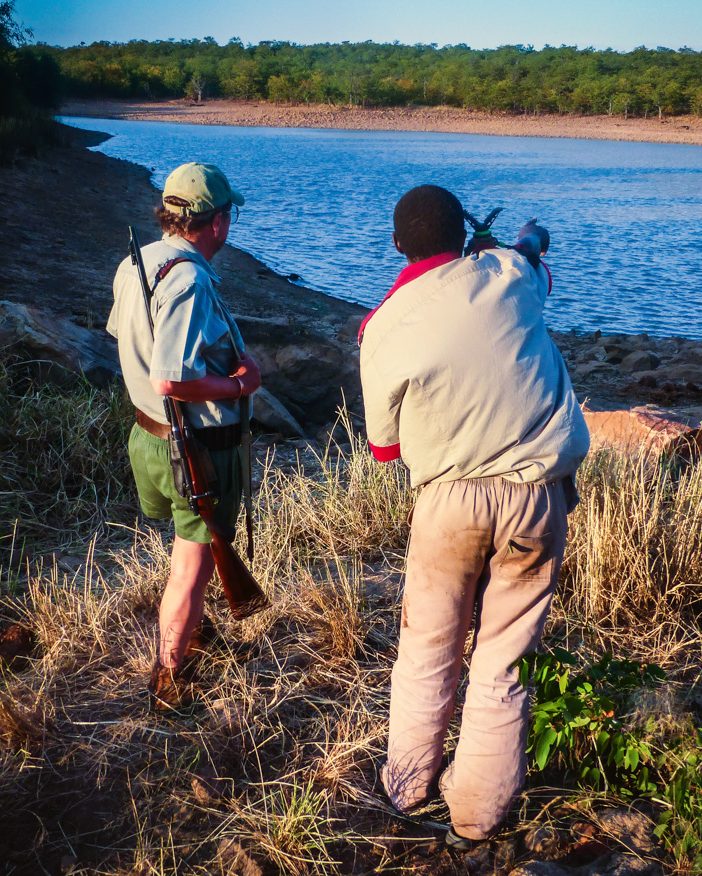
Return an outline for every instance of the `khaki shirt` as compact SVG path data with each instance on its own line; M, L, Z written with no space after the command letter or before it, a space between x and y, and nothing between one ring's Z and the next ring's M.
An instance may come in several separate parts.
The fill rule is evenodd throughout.
M422 272L422 262L405 268L391 297L387 298L367 322L361 346L361 373L368 437L376 458L388 460L400 455L410 469L412 485L469 478L500 476L514 482L547 482L573 475L589 448L589 435L562 357L548 334L542 314L549 281L544 267L533 269L524 257L513 251L496 249L482 252L479 257L455 258Z
M143 247L142 256L148 281L152 288L158 268L172 259L186 257L192 261L176 264L156 287L151 303L154 333L152 338L136 268L127 257L118 268L113 285L114 301L106 330L117 339L123 375L132 404L155 420L166 423L162 396L155 393L150 381L154 379L177 381L195 380L210 374L225 376L232 372L237 359L232 337L240 354L245 350L238 327L215 288L220 279L209 263L190 242L181 237L164 235L163 239ZM235 399L184 404L189 420L195 428L228 425L239 421L239 404Z

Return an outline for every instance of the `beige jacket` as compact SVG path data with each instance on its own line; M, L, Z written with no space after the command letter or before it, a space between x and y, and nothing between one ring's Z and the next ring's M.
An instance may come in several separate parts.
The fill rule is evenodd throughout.
M494 249L466 259L447 254L405 267L391 293L365 324L361 349L361 373L368 437L375 457L384 461L401 456L409 468L412 485L469 478L500 476L514 482L548 482L574 474L589 448L589 435L562 358L548 334L542 313L549 282L545 268L533 269L524 257L512 250Z

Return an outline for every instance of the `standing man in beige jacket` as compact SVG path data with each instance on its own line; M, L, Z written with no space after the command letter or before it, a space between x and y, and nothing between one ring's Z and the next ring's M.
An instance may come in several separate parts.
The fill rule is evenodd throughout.
M540 643L565 546L567 515L577 501L572 479L589 446L589 436L561 355L548 335L542 313L550 281L546 268L511 249L490 249L469 257L461 257L466 234L461 203L446 189L426 184L404 194L394 211L394 243L409 262L386 297L361 327L361 372L369 442L376 459L386 461L401 457L410 470L412 486L422 487L412 519L397 661L392 673L388 758L381 775L384 786L394 806L405 813L425 803L436 786L447 728L454 709L466 638L473 625L473 648L461 732L453 763L440 778L440 788L450 808L452 825L446 843L462 850L491 834L505 817L524 780L528 699L518 679L517 661Z

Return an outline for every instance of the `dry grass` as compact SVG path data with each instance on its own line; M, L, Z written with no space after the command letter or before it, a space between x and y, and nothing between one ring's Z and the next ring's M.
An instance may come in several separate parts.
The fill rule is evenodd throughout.
M272 597L272 609L241 624L232 621L213 587L207 608L220 639L198 678L199 699L192 711L180 717L157 717L146 713L145 678L154 655L158 600L168 567L168 532L129 526L133 511L119 423L119 397L82 388L59 393L23 387L22 439L2 486L5 543L24 544L22 564L4 562L1 616L32 626L40 643L30 666L14 673L6 669L0 682L0 863L8 874L68 872L112 876L174 874L464 872L435 842L437 831L426 824L408 825L390 815L374 784L386 732L390 670L395 650L401 577L411 495L402 467L372 464L361 439L351 437L351 450L301 451L299 465L286 472L268 455L258 498L256 573ZM579 478L583 501L574 514L560 597L549 629L552 640L594 652L606 648L662 663L671 674L670 700L660 709L683 720L699 696L699 591L702 575L702 465L677 473L643 461L603 455L588 461ZM80 568L72 574L50 559L52 549L82 544ZM77 490L78 504L70 513L55 499L58 489ZM524 802L531 814L540 808L536 789ZM13 485L32 497L6 497ZM92 500L90 478L97 478L98 499ZM441 807L430 817L446 821Z

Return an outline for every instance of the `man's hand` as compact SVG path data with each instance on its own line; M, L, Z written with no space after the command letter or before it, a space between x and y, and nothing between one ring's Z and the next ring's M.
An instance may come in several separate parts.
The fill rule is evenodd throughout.
M259 367L253 358L247 354L244 354L239 362L239 366L231 376L236 379L241 383L242 391L242 395L248 396L254 393L261 385L261 375Z

